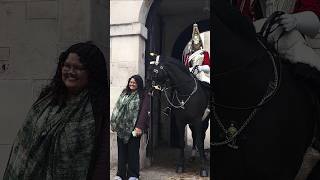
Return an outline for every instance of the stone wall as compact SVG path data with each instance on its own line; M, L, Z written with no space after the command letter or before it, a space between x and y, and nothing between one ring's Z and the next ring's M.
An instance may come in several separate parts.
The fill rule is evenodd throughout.
M109 24L108 9L108 4L103 0L31 0L0 0L0 100L0 112L1 116L0 121L0 177L2 177L3 173L8 157L11 145L29 109L43 86L48 83L56 68L57 58L60 52L72 44L81 41L93 40L104 52L107 52L108 45L107 34L108 36L107 25Z

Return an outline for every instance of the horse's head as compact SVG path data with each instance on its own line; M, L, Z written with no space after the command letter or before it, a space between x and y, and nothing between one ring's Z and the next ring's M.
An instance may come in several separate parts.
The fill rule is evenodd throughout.
M147 69L147 75L146 80L149 81L148 89L156 89L161 90L162 86L167 82L168 78L168 73L167 73L165 68L164 63L160 62L160 56L157 56L155 61L151 61L150 64Z

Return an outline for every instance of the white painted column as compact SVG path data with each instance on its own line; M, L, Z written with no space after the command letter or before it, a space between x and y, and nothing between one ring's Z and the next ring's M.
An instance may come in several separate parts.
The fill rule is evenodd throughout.
M135 74L140 74L144 79L145 73L145 42L147 38L147 30L144 24L146 13L146 0L126 0L122 1L110 0L110 58L110 111L111 113L120 94L125 87L127 83L128 78ZM115 167L117 162L117 148L116 133L110 131L110 164L111 168ZM140 154L140 167L143 168L149 164L145 156L146 142L145 144L146 138L144 135L141 139Z

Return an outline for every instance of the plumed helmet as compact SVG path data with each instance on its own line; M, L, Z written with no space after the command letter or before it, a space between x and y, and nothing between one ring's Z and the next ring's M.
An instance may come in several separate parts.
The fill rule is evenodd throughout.
M201 41L200 33L198 27L199 26L195 23L196 24L193 24L192 40L192 46L193 50L197 50L201 48L203 48L202 39Z

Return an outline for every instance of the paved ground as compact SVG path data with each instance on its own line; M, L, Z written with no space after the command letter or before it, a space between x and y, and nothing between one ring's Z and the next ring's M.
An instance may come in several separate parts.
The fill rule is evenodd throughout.
M141 170L140 175L141 173L140 180L208 180L211 178L201 178L199 175L199 159L197 158L194 160L190 157L191 153L191 148L187 147L185 152L186 156L186 172L178 175L175 171L175 164L178 151L177 149L167 148L162 148L155 152L157 158L154 161L153 166L145 169ZM302 167L295 180L305 180L306 176L310 173L311 169L320 159L320 153L316 151L308 149L308 150L304 158L305 162L304 162ZM110 169L110 178L111 180L115 177L116 169ZM210 159L209 154L209 150L206 150L206 154L209 160ZM207 169L210 170L210 163L208 160L207 165Z
M198 158L194 159L193 161L191 157L190 158L191 153L191 149L192 148L188 147L185 152L186 156L186 166L185 173L179 174L178 175L175 171L175 164L178 150L177 149L165 148L161 148L156 152L154 153L158 155L156 159L154 159L154 163L153 163L152 167L151 167L141 170L140 174L140 180L208 180L211 178L201 178L199 175L199 162ZM111 180L115 177L116 169L111 169L110 174L110 178ZM209 154L209 150L206 150L206 153L209 160ZM207 162L207 169L210 170L209 166L210 162Z

